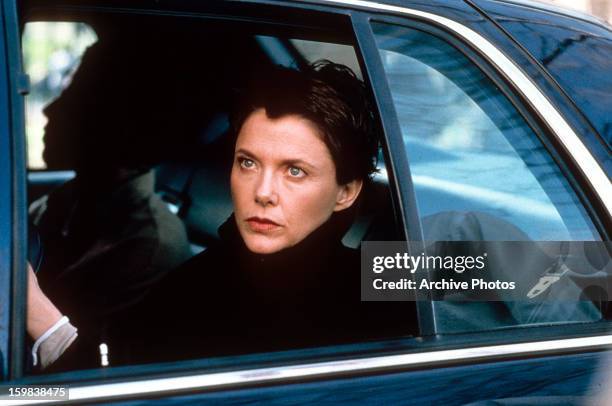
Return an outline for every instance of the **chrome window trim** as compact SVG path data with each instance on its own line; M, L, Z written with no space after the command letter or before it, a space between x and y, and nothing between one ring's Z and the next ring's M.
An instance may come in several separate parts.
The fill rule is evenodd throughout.
M226 389L267 384L285 384L318 378L336 378L351 374L362 374L376 372L388 373L417 368L443 366L465 362L482 362L493 360L551 355L576 351L592 351L612 349L612 335L598 336L478 347L413 353L304 364L288 366L252 369L228 372L196 374L197 375L95 385L77 386L70 386L70 402L78 403L95 400L116 400L129 397L148 396L175 396L184 395L194 391ZM45 401L8 401L5 405L46 404L55 402Z
M501 51L485 38L471 29L453 20L431 13L399 6L389 5L363 0L318 0L317 3L327 3L355 7L377 11L381 11L418 17L443 25L461 37L489 58L494 65L513 82L516 88L532 105L539 115L551 129L568 154L574 161L586 180L591 184L593 190L603 204L607 211L608 216L612 218L612 184L603 169L593 157L581 140L561 115L547 98L523 71Z

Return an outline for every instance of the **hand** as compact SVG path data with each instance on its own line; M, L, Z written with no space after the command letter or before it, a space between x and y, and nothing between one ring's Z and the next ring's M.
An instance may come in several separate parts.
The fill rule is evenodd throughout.
M57 308L41 290L36 277L29 263L28 264L28 280L27 303L27 331L31 338L35 341L57 322L63 316Z

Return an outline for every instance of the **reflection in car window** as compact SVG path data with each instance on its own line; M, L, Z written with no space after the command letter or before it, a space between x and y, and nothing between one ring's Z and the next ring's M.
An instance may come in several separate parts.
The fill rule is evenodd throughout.
M608 109L612 102L612 76L610 72L609 62L612 51L612 43L609 39L609 31L604 27L585 20L566 17L555 13L554 18L544 11L531 8L516 8L512 10L513 18L501 18L493 12L497 22L524 46L533 57L538 60L570 96L599 133L607 144L608 152L612 146L612 117ZM588 70L589 75L583 74ZM506 6L500 5L502 9ZM603 145L599 148L605 149Z
M46 166L42 158L43 142L42 138L46 119L42 112L43 108L59 95L68 84L71 76L78 66L82 55L87 47L97 41L97 36L91 27L84 23L70 22L30 22L25 25L22 41L24 64L32 84L30 92L26 99L26 131L28 146L28 168L33 169L44 169Z
M449 211L465 211L484 212L513 224L534 240L599 240L594 227L570 186L536 135L511 104L489 79L456 49L436 37L413 29L374 22L373 27L395 106L412 172L420 213L423 217Z

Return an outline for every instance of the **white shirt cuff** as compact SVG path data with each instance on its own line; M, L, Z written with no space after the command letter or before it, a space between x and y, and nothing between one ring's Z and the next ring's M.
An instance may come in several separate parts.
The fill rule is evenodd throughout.
M61 318L43 334L36 340L32 348L33 365L37 367L38 361L38 350L42 343L46 340L56 331L61 327L69 322L68 317L64 316Z

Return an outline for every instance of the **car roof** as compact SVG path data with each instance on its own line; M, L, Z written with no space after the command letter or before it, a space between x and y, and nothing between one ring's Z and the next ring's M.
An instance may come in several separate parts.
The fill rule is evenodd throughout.
M585 21L610 29L612 27L604 20L577 10L558 5L532 0L482 0L487 2L502 3L508 5L513 5L527 7L537 9L561 16L568 17ZM376 4L397 6L410 8L412 6L417 6L423 2L417 2L410 0L367 0L363 1L345 0L307 0L311 3L318 3L322 5L332 5L340 7L348 7L353 6L358 7L367 3L374 5ZM430 0L428 6L434 6L437 4L448 6L456 5L456 0Z
M610 25L606 21L578 11L563 7L532 0L480 0L482 1L527 7L546 11L552 14L578 19L611 29ZM377 4L382 5L389 5L409 8L423 6L423 2L411 0L305 0L303 1L307 3L339 7L339 8L348 7L373 6ZM429 0L427 7L430 8L438 5L446 7L457 7L461 8L467 5L469 8L471 1L459 2L456 0ZM73 1L69 0L66 2L58 2L55 4L60 4L99 5L112 8L113 6L99 0L87 0ZM23 3L29 6L41 5L46 6L48 2L44 0L24 0ZM476 4L481 1L475 1Z
M583 20L592 23L606 26L609 30L610 25L604 20L589 14L573 9L564 6L532 0L493 0L500 3L513 4L533 8L564 16Z

